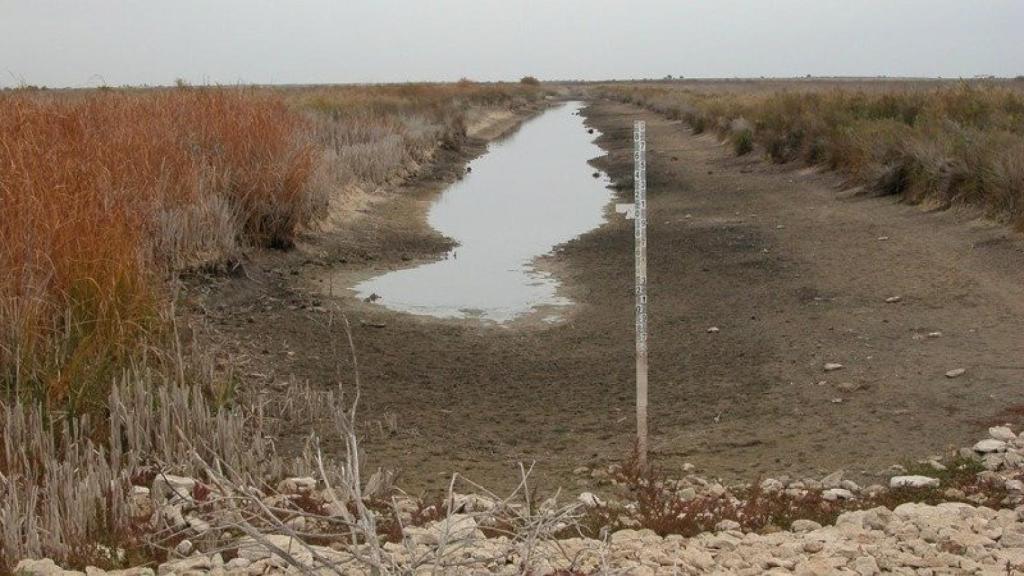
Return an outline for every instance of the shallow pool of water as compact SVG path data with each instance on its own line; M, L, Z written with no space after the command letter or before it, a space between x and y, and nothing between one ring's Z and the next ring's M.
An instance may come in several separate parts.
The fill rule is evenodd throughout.
M443 192L429 210L429 225L459 243L442 260L377 276L353 287L361 298L377 295L376 303L399 311L445 318L476 318L505 323L542 306L565 306L572 303L558 294L558 281L549 274L534 268L533 259L603 223L604 207L612 200L607 177L586 163L603 152L593 141L597 134L588 133L578 112L580 103L569 103L547 111L525 123L515 134L490 146L488 152L470 164L471 172Z

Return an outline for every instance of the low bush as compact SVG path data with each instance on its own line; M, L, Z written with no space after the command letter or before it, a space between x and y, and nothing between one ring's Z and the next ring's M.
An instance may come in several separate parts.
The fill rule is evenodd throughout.
M934 505L944 502L956 501L998 509L1015 506L1002 482L988 478L980 461L956 455L943 461L945 469L940 471L929 465L907 465L907 474L920 474L939 479L941 486L917 488L905 487L858 494L852 499L828 499L821 488L790 491L767 488L759 482L727 489L722 493L703 493L683 498L675 488L679 484L654 465L644 470L638 466L635 456L619 467L614 477L623 495L620 502L590 508L580 522L584 536L597 537L602 533L626 528L651 530L661 535L677 534L689 537L712 531L723 521L736 522L742 531L764 533L790 529L796 520L810 520L822 525L832 525L842 513L875 508L881 506L891 510L904 503L922 503Z

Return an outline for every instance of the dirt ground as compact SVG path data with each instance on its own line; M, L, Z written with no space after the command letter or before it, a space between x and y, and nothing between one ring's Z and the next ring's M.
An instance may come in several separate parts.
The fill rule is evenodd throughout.
M586 121L604 133L598 142L609 153L595 162L615 178L631 177L631 122L643 118L648 126L651 431L655 462L670 470L690 461L706 473L732 479L774 475L818 475L842 468L865 479L895 463L968 443L988 423L1019 418L1024 386L1024 245L1019 234L959 211L932 212L842 190L836 176L790 166L772 166L755 157L736 158L711 136L694 136L680 124L628 105L599 102L585 109ZM206 283L198 293L210 327L241 369L242 383L275 393L289 380L309 381L313 386L351 385L351 369L340 328L329 325L327 310L337 307L352 321L362 380L362 404L369 464L399 469L401 487L413 492L442 488L453 470L491 488L505 489L517 482L517 462L536 462L535 486L578 488L573 468L621 461L630 451L633 435L633 278L632 223L610 213L608 223L557 249L543 264L556 272L577 305L565 324L510 328L397 314L352 298L343 284L373 273L435 257L450 244L425 224L425 207L485 144L480 138L461 152L446 152L424 176L369 205L347 227L311 236L299 251L256 255L239 274ZM843 363L843 370L824 372L826 362ZM967 370L957 379L944 374L955 367Z

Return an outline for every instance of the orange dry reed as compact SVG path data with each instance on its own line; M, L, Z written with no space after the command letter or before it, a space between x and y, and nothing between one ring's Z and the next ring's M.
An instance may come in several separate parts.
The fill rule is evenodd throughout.
M164 305L160 278L173 268L210 264L232 257L231 249L241 244L288 245L308 213L305 193L317 157L305 135L304 120L274 95L227 89L53 95L25 93L0 94L0 387L72 409L84 409L101 398L117 368L124 365L156 327Z

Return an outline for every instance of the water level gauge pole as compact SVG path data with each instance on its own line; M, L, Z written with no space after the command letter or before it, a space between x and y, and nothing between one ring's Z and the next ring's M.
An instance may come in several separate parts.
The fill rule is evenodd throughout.
M647 420L648 370L646 250L647 232L645 137L645 121L636 121L634 125L634 175L635 197L634 217L635 231L635 255L636 373L637 445L638 464L641 470L646 470L648 463L648 424Z

